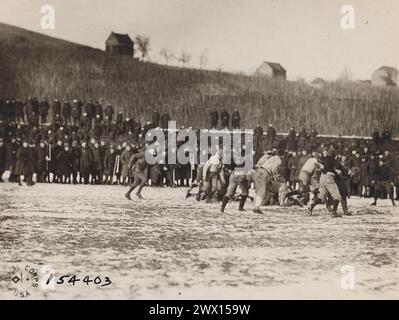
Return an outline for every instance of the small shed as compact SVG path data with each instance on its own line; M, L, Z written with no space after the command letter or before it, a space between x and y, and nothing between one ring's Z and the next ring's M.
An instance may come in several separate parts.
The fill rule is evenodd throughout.
M399 78L399 74L397 69L393 67L385 66L383 66L375 71L372 75L372 79L371 81L373 85L384 86L397 86L398 84Z
M133 57L134 53L134 43L131 39L128 34L120 34L112 32L111 33L110 35L106 41L106 52L113 54L124 55Z
M279 79L286 80L286 70L278 63L276 63L265 61L256 69L255 75L258 76L262 76L274 79Z

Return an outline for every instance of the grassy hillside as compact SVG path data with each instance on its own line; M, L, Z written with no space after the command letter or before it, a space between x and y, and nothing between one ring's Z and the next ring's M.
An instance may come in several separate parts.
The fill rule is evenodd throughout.
M395 135L399 130L399 90L395 88L376 88L366 84L350 83L332 83L318 90L305 84L293 82L281 82L220 72L175 68L140 62L124 57L113 57L100 50L75 44L6 25L0 23L0 97L10 97L45 96L51 99L57 97L62 98L100 99L104 103L109 102L142 121L150 118L152 109L166 110L177 120L179 125L208 126L208 112L215 107L219 108L223 106L232 111L234 107L238 108L242 117L242 126L252 127L258 122L265 126L271 121L280 131L287 131L292 126L298 128L315 128L323 134L369 135L374 128L390 128Z

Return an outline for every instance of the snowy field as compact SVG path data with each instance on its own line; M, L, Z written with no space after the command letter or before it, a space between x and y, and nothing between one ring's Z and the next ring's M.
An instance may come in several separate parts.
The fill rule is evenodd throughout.
M197 203L194 198L185 199L186 188L144 188L144 201L137 200L129 201L123 197L127 188L119 186L98 186L41 184L30 187L2 182L0 186L0 299L16 299L7 287L10 280L8 274L14 265L22 268L28 264L39 270L45 265L51 266L55 273L55 278L69 274L82 278L86 275L109 277L113 284L104 287L82 283L55 285L54 289L32 288L30 299L229 299L249 299L300 298L333 299L399 298L399 209L392 208L388 200L381 200L377 208L369 207L370 199L351 198L348 203L354 216L332 219L321 205L315 212L315 217L306 216L306 208L263 208L265 215L251 213L252 203L248 200L245 213L237 211L238 203L229 203L224 214L219 213L220 204ZM348 269L353 270L354 288L341 285Z

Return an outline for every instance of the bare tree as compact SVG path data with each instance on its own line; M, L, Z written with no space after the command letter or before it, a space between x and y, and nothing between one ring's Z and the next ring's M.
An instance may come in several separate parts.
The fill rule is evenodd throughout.
M176 56L173 52L170 52L169 55L169 59L171 62L172 65L173 63L173 61L177 61L178 60Z
M348 81L352 80L353 76L352 77L352 72L350 70L346 65L340 75L338 80L341 81Z
M172 53L167 50L169 49L164 48L163 47L160 51L161 58L162 56L165 61L166 66L167 65L169 61L170 60L171 60L173 55Z
M135 42L141 55L141 60L143 60L147 57L150 50L150 40L148 37L141 35L137 35L135 38Z
M297 77L296 82L300 83L301 84L305 84L306 82L306 81L302 76L298 76L300 77Z
M185 65L190 62L191 58L191 55L188 53L184 51L183 51L178 59L183 65Z
M200 69L201 69L207 65L208 63L208 50L206 49L201 53L200 58Z

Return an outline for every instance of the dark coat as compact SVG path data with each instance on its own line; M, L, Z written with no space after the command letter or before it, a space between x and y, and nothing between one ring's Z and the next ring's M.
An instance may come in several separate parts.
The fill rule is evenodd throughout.
M286 146L288 149L289 150L293 150L293 151L297 150L297 141L296 132L294 131L290 131L290 132L286 139Z
M0 146L0 173L4 172L5 170L7 158L6 155L6 151L4 143L3 146Z
M56 173L57 171L57 167L58 163L57 160L57 156L63 151L63 147L56 144L53 148L52 146L51 155L51 163L50 161L51 168L51 172Z
M11 143L10 146L10 150L8 156L9 157L7 160L10 166L11 175L12 174L14 174L16 169L16 161L17 163L16 157L19 147L18 143Z
M24 115L24 105L22 101L16 101L15 104L15 112L17 117L23 117Z
M90 148L86 147L87 148L81 148L80 151L80 172L83 176L84 175L90 174L92 168L93 160L93 156L92 152Z
M86 113L88 118L93 118L95 115L95 105L92 103L90 102L86 104L84 108L84 112Z
M100 118L103 119L103 106L101 104L97 103L95 106L95 115L100 115Z
M221 116L221 123L222 127L228 127L230 120L230 116L228 112L226 111L222 111Z
M57 101L54 101L54 102L52 106L52 111L54 117L56 114L60 114L61 116L61 102Z
M359 158L354 157L352 161L351 176L351 182L355 184L356 184L360 183L360 179L361 179L360 173L361 159Z
M74 103L72 109L72 117L78 119L82 118L81 117L81 113L82 113L81 107L79 103Z
M38 102L37 98L31 98L28 102L27 106L28 108L28 113L29 115L36 114L36 116L39 112L39 100Z
M240 126L240 115L238 111L234 111L232 114L232 120L231 118L232 127L235 128L239 128Z
M259 126L257 126L254 131L254 146L256 149L262 145L263 135L263 129Z
M377 167L375 173L374 180L377 182L393 182L393 173L391 168L384 164L385 165L379 166Z
M399 175L399 158L398 156L394 158L393 157L392 164L392 169L395 175Z
M282 162L279 168L279 174L287 181L289 180L290 176L288 164L290 159L291 159L291 156L287 155L286 155L281 158Z
M71 114L71 104L68 102L64 102L62 106L62 115L65 116L70 116Z
M24 175L26 176L33 175L34 171L34 163L32 159L32 153L30 149L31 148L20 147L17 153L17 160L16 169L15 173L18 175Z
M262 127L258 126L260 127L257 126L254 131L254 139L260 139L258 140L262 139L263 134L263 130Z
M376 159L369 159L368 164L368 171L370 179L370 181L374 180L375 178L376 171L378 167L378 160Z
M399 157L395 157L392 161L392 169L394 176L394 180L395 184L399 184Z
M298 139L298 149L299 151L306 150L308 146L308 141L309 137L306 131L302 130L299 134Z
M46 101L41 101L40 104L40 114L43 115L47 116L49 111L49 103Z
M210 116L210 120L211 126L212 126L216 127L218 124L219 119L219 115L218 111L214 110L212 112L211 110Z
M73 146L71 151L72 153L72 168L73 172L76 172L80 170L80 164L81 152L81 148L77 146Z
M371 181L368 169L368 161L366 160L367 161L362 161L360 164L360 184L363 186L369 186Z
M104 174L107 175L112 175L114 171L116 157L116 153L115 151L112 155L111 153L108 149L105 153L104 160L104 166L103 164L104 170Z
M162 114L160 122L160 127L165 129L168 128L168 122L170 119L170 117L168 113L166 112Z
M37 168L37 173L42 173L46 171L47 164L46 157L47 155L48 157L48 151L46 146L42 148L42 147L38 146L36 150L37 154L37 165L36 170Z
M275 131L274 127L269 126L267 130L266 145L267 143L268 148L269 148L273 147L273 145L276 135L276 129Z
M299 169L300 171L299 164L299 158L297 155L296 157L292 157L288 160L289 178L290 181L298 181L299 177Z
M92 150L93 158L93 170L99 170L99 171L103 170L103 160L100 148L94 148L93 146Z
M63 150L63 151L58 154L56 159L57 161L57 174L60 175L70 176L72 172L73 158L72 152Z
M160 126L159 125L159 124L161 117L160 113L156 110L154 110L152 114L152 124L156 127Z
M114 109L112 105L107 105L107 106L104 111L105 115L106 116L110 118L111 120L112 118L114 113Z

